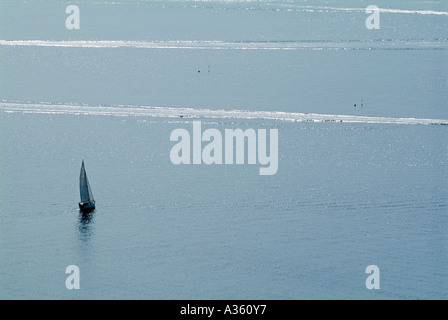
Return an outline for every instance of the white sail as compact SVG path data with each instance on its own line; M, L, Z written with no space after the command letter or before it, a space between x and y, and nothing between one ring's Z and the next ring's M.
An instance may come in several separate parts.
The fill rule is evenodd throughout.
M80 190L81 202L90 202L94 201L93 195L89 184L84 165L84 161L82 161L82 163L80 175Z

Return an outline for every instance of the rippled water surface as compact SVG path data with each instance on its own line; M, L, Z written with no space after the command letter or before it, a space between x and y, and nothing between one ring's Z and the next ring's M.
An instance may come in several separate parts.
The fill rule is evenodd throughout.
M73 2L81 9L81 30L65 29L65 1L4 1L0 6L0 213L0 299L444 299L448 298L448 130L447 50L448 10L444 1L390 1L376 4L381 8L381 30L367 30L365 7L370 4L360 1L159 1ZM278 129L278 172L270 176L259 176L260 165L174 165L170 158L172 130L184 128L192 135L193 121L201 121L202 129L217 129L224 137L225 129ZM83 159L98 207L89 215L79 213L79 170ZM367 290L365 269L371 264L380 267L381 290ZM67 290L65 269L70 265L80 267L80 290Z

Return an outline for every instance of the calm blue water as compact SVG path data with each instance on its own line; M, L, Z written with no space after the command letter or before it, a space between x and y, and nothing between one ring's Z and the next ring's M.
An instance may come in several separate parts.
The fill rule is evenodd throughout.
M348 9L368 6L350 1L342 3L262 1L252 3L171 1L166 3L135 1L90 4L79 2L82 14L80 33L64 29L64 2L3 2L1 40L138 40L147 41L190 40L224 41L228 49L163 49L12 46L0 45L1 105L19 102L23 109L10 112L0 109L0 299L448 299L448 132L446 126L395 124L290 122L223 118L201 119L203 129L279 129L279 167L276 176L259 176L259 165L173 165L170 160L170 133L176 128L191 130L191 119L140 116L98 115L76 109L79 104L90 106L120 104L184 108L235 109L420 118L448 119L447 47L448 15L409 13L382 13L382 28L372 35L363 25L366 13ZM87 217L78 212L79 190L78 181L83 158L98 208ZM447 11L445 2L397 1L387 6L398 9ZM26 112L26 105L35 102L73 104L74 113L37 111ZM236 50L232 41L268 41L278 40L280 50ZM365 268L376 264L381 270L381 290L367 290ZM80 290L66 290L66 266L78 265L81 277ZM311 40L323 45L319 50L283 50L287 41L299 43ZM397 50L365 45L386 38ZM323 40L341 42L347 49L325 49ZM421 41L429 41L429 48L422 48ZM339 7L345 10L325 9L321 7ZM34 20L20 19L34 15Z

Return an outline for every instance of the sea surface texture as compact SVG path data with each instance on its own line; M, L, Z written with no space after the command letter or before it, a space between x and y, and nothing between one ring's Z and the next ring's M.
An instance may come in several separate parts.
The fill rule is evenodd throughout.
M448 3L444 1L325 1L321 0L187 1L5 1L0 2L0 299L448 299ZM259 143L261 132L267 131L267 151L276 142L269 133L278 131L278 170L273 175L260 175L259 152L255 164L248 164L251 149L247 138L243 164L225 164L225 131L238 129L254 131ZM171 134L178 128L190 133L191 160L198 140L202 149L212 142L200 138L207 129L222 134L222 164L180 164L173 164ZM83 159L97 208L89 214L79 212L79 173ZM71 4L79 9L79 28L70 29L74 12L65 10ZM66 271L72 265L79 267L79 288L70 289L77 275ZM199 122L202 129L198 137L193 129ZM365 271L376 265L378 272ZM371 4L379 10L366 11Z

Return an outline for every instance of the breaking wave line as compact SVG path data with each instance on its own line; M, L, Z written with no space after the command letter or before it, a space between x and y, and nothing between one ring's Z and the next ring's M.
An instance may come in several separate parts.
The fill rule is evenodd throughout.
M448 12L444 11L426 10L416 10L402 9L384 8L378 7L378 11L382 13L408 14L431 15L443 15L448 16ZM306 6L305 8L321 10L337 11L356 12L365 12L367 8L349 8L337 7L315 6Z
M230 49L237 50L448 50L448 39L419 40L397 39L386 39L382 40L343 40L337 41L315 40L277 41L221 41L217 40L209 41L190 40L174 41L135 41L113 40L75 40L71 41L39 40L0 40L0 46L21 46L44 47L83 48L119 48L164 49L191 49L226 50Z
M167 4L180 4L184 7L195 8L208 8L214 10L227 10L231 9L238 10L269 10L282 11L315 12L365 12L367 8L357 8L339 7L319 5L304 5L299 3L295 3L291 1L285 1L247 0L184 0L154 1L152 2L135 0L131 2L127 1L78 1L78 3L85 3L101 5L128 5L132 3L137 6L153 6L166 8ZM443 15L448 16L448 12L444 11L430 10L405 9L393 8L381 8L380 6L379 11L383 13L423 15Z
M221 110L190 108L158 107L144 106L116 105L102 105L96 106L81 104L58 104L39 102L12 102L2 101L0 104L0 111L8 113L20 113L66 115L107 116L119 116L123 117L128 116L161 118L206 119L234 119L247 120L251 119L270 120L290 122L329 122L352 123L387 124L418 125L448 125L448 119L395 118L387 117L380 117L349 115L337 115L306 113L298 113L275 111Z

